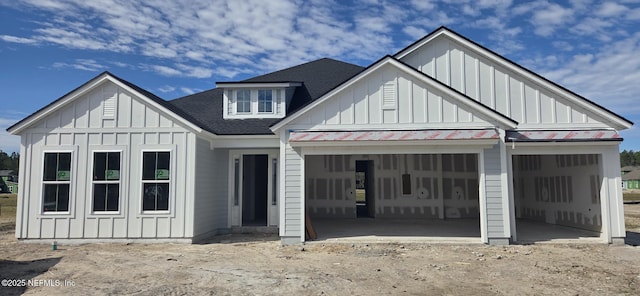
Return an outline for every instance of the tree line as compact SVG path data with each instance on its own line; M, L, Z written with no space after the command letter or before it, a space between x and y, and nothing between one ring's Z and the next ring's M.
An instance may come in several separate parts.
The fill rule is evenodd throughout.
M0 169L5 170L13 170L17 172L19 169L19 160L20 156L19 153L13 152L11 154L7 154L7 153L1 150L0 151Z
M626 151L628 150L623 150L620 154L620 163L622 167L627 166L640 166L640 151L635 152L632 150Z

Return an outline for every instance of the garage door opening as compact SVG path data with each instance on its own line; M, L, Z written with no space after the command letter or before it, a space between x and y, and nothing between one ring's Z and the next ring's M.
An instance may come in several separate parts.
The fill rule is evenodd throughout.
M305 191L307 212L320 239L335 239L375 237L435 238L444 237L452 239L458 238L480 240L480 222L478 180L478 158L476 154L401 154L395 155L381 154L379 155L309 155L305 157Z
M558 240L569 240L599 238L601 234L602 224L600 191L602 182L601 175L600 156L595 154L577 154L573 155L517 155L512 157L514 193L514 200L516 219L517 242L534 242Z

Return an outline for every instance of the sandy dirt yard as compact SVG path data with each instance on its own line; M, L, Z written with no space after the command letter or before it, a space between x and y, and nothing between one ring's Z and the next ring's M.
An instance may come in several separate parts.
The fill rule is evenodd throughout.
M3 279L0 295L97 295L102 294L171 295L375 295L382 294L407 295L640 295L640 247L631 246L640 242L640 228L636 227L628 231L629 237L626 245L584 244L552 244L497 246L458 244L391 244L313 243L302 246L281 246L277 236L257 235L237 235L219 236L206 244L194 245L170 244L90 244L75 246L59 246L59 250L53 251L50 245L17 243L12 230L4 228L0 232L0 279ZM636 224L640 219L640 205L627 205L628 217Z

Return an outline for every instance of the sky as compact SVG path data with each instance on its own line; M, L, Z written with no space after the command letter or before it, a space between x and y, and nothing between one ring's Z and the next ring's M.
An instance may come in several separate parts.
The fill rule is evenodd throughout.
M640 120L640 0L604 1L577 0L571 1L416 0L411 1L357 0L348 1L300 0L239 1L235 0L151 0L145 1L110 0L0 0L0 151L19 152L19 137L9 135L5 129L104 71L108 71L167 100L214 88L216 81L237 81L327 56L366 67L387 54L393 54L441 26L446 26L470 39L638 124ZM635 126L620 133L626 139L619 148L640 151L640 130Z

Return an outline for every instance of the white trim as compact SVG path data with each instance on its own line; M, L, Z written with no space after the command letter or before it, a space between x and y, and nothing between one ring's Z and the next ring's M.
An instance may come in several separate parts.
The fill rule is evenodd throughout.
M506 156L507 170L507 179L508 193L509 207L508 212L510 219L510 227L511 237L513 242L518 242L517 235L516 219L515 206L515 198L513 176L514 178L513 167L513 156L506 151L505 152Z
M511 227L511 216L510 214L512 206L509 191L509 187L511 175L509 174L507 165L508 163L507 155L504 143L505 134L505 130L499 130L500 138L499 152L500 154L501 164L500 168L501 174L501 184L502 194L501 192L502 200L503 224L503 232L504 238L512 238Z
M396 54L394 58L401 59L422 47L433 40L443 35L460 44L469 48L486 59L519 75L524 78L566 98L603 118L607 121L617 125L616 129L626 129L631 128L631 124L613 115L607 110L577 96L568 91L549 82L537 75L533 75L528 71L508 61L503 57L493 53L479 46L443 27L433 33L427 38L404 49Z
M124 165L129 163L128 155L126 154L127 148L126 146L118 145L89 145L87 153L87 157L90 162L88 165L88 175L87 180L88 185L86 189L88 198L85 207L85 213L87 213L87 218L112 217L124 217L126 212L126 207L128 204L128 199L124 198L131 195L125 193L129 193L128 182L124 182L129 179L129 171L126 170ZM116 152L120 153L120 177L118 181L119 186L118 211L99 211L97 212L93 210L94 194L93 186L95 182L92 177L95 163L95 153L99 153L102 152Z
M8 131L15 136L36 122L45 118L54 112L59 110L71 102L96 88L106 81L109 81L114 84L137 97L145 101L145 103L158 109L176 121L184 125L188 128L197 133L204 132L201 128L180 116L151 99L113 77L107 73L106 73L91 80L81 88L74 91L64 96L55 103L40 110L26 118L26 120L18 125L11 127Z
M300 82L260 82L262 83L255 82L253 83L249 82L245 83L231 82L216 82L216 87L223 88L276 88L297 87L303 84Z
M178 179L176 145L172 144L166 144L164 145L140 145L139 154L140 159L139 164L139 174L134 182L138 182L139 186L138 199L138 204L137 217L155 217L164 216L175 217L176 213L176 190ZM169 193L168 210L148 211L143 210L144 188L145 179L143 181L144 155L145 152L170 152L170 172L169 179L166 183L169 183ZM149 183L165 183L165 182L146 182ZM146 180L149 181L159 181L157 180Z
M279 160L279 188L278 192L279 196L279 202L278 206L279 210L279 236L284 238L285 234L285 212L286 198L285 194L286 176L286 145L289 132L284 131L279 134L280 139Z
M285 118L271 127L271 130L275 132L329 99L354 84L368 76L371 73L386 65L392 65L405 73L435 89L441 93L447 95L456 100L460 103L476 111L475 115L483 119L488 118L500 124L505 128L515 128L517 124L510 120L487 108L481 108L478 103L448 87L436 82L432 79L428 78L425 74L414 69L398 61L391 57L386 57L352 78L311 103Z
M487 244L488 242L488 236L487 221L486 196L486 178L484 160L484 150L477 153L478 157L478 163L479 185L479 200L480 222L481 242Z
M56 217L75 218L75 199L78 194L76 184L77 184L78 168L78 145L57 145L55 146L45 146L39 151L40 163L40 172L38 172L39 179L38 180L40 191L38 204L39 208L37 211L38 215L37 218L48 217ZM69 182L49 181L44 182L44 173L45 167L44 162L46 153L71 153L70 174L71 174ZM44 204L45 184L69 184L69 189L68 210L63 212L54 211L46 212L44 210Z
M267 155L267 168L268 172L267 181L267 217L266 226L274 226L283 225L271 219L273 211L280 212L277 208L283 203L283 199L277 198L276 208L272 205L273 195L273 187L278 185L274 183L272 174L273 158L277 159L280 163L280 154L277 148L273 149L251 149L229 150L228 191L228 218L227 224L229 228L238 226L242 228L243 188L243 164L245 155ZM239 177L240 179L238 196L239 200L237 207L239 207L239 214L237 218L239 221L239 225L234 225L233 216L234 207L235 187L235 159L239 159ZM282 175L277 175L278 182L283 179ZM276 193L284 191L276 187Z
M272 149L278 149L279 145L279 142L277 137L273 135L264 136L258 135L241 135L237 136L215 136L211 142L211 148L239 148L248 149L252 148L261 147Z
M276 88L272 87L256 88L233 88L229 87L224 89L223 94L223 119L242 119L265 118L282 118L286 116L285 112L282 110L286 110L286 88ZM259 94L260 91L271 91L271 112L265 112L259 111L260 107ZM249 92L249 112L238 112L238 91L245 91Z
M301 230L300 237L300 241L304 243L306 240L306 198L305 175L306 169L305 160L306 156L303 149L300 153L300 177L299 175L300 181L300 194L301 198L300 202L301 206L300 211Z

